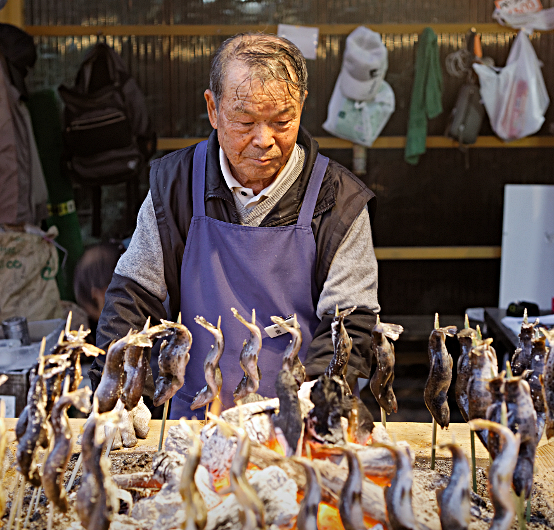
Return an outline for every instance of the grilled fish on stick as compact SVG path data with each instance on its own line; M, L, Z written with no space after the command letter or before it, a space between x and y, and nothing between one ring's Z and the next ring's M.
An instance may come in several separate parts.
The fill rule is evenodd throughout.
M157 338L170 333L164 323L150 328L150 319L149 317L142 331L133 336L127 347L125 348L124 363L125 381L123 385L120 397L127 411L133 410L138 404L143 394L147 373L150 368L148 360L144 353L146 348L152 348L152 338Z
M473 348L470 352L470 362L471 376L468 382L467 392L469 409L468 410L470 419L486 419L487 409L492 403L492 396L488 386L488 381L498 376L498 368L495 350L490 345L493 339L487 339L483 341L478 341L478 345ZM487 447L488 439L488 432L475 431L477 435L485 447Z
M364 517L364 513L362 507L362 486L364 475L363 469L359 457L355 451L344 447L343 450L346 456L348 464L348 475L341 492L339 503L339 513L345 530L365 530Z
M396 473L392 479L389 486L385 486L385 500L389 522L392 530L417 530L418 528L413 511L412 502L412 495L413 473L411 459L409 454L406 448L398 445L390 445L374 443L374 446L387 448L392 454L396 463Z
M457 403L464 420L467 422L469 418L468 412L469 408L467 393L467 385L471 374L469 353L473 346L473 340L477 338L477 334L475 330L469 327L469 320L467 314L465 316L465 325L464 329L458 332L457 336L460 346L460 354L457 363L457 376L455 386L455 394Z
M129 330L128 334L110 345L106 354L105 365L102 374L101 380L96 390L95 395L98 400L98 405L99 413L104 413L113 410L120 396L123 385L124 372L123 366L125 350L131 338L132 330Z
M72 405L82 412L88 412L90 405L91 390L87 387L61 396L56 402L52 410L51 419L54 435L54 446L45 463L42 476L42 484L46 496L61 512L66 513L68 509L68 503L66 491L63 484L63 479L72 451L72 433L67 415L67 409Z
M235 455L232 461L229 473L230 483L230 487L242 509L242 518L243 530L256 530L265 528L265 514L264 507L256 492L247 479L245 474L250 456L250 441L244 429L232 427L237 437L237 446Z
M346 380L347 369L352 347L352 340L349 336L344 325L344 318L351 314L358 306L352 307L339 312L337 306L335 316L331 324L332 336L332 341L334 350L334 354L325 372L328 377L337 376L342 382L346 393L351 393L351 390Z
M40 353L38 367L31 383L27 398L27 412L25 418L25 428L21 430L21 434L17 448L16 456L20 473L35 487L41 486L41 481L34 457L42 433L45 425L47 416L46 411L46 390L43 376L44 364L44 357Z
M195 473L201 460L202 452L202 444L198 436L193 432L185 421L181 419L181 426L185 432L189 431L192 436L192 445L188 448L188 452L182 472L179 490L185 507L185 520L181 528L187 530L203 530L207 522L207 508L203 498L196 485L195 480Z
M500 424L481 419L476 419L469 422L471 429L488 430L498 434L501 440L501 450L489 468L488 479L489 496L494 507L494 516L489 530L507 530L511 528L515 515L515 507L511 488L512 478L517 460L519 448L519 434L514 435L510 429Z
M544 431L546 415L546 411L543 390L543 386L540 379L544 372L546 356L547 352L546 347L546 336L542 335L532 340L532 355L529 370L525 378L529 385L534 408L537 416L536 426L537 438L537 442L540 441Z
M108 460L104 455L106 442L96 443L96 430L106 422L119 420L119 413L111 411L103 415L98 414L98 407L95 402L92 419L85 424L82 438L83 472L81 485L77 493L76 508L82 526L88 530L108 530L110 525L113 514L119 511L119 501L117 495L117 488L111 477Z
M487 386L491 395L492 402L487 409L486 414L486 419L496 423L501 423L502 408L505 406L505 392L504 388L505 378L505 371L502 371L499 376L490 380L489 381ZM496 458L500 451L500 437L496 432L488 431L487 448L492 459Z
M317 521L319 503L321 502L321 480L319 472L312 464L311 461L305 458L293 458L293 460L302 465L306 475L306 485L303 498L300 507L296 522L298 530L318 530Z
M527 369L531 369L532 349L533 346L532 341L535 335L535 328L538 324L538 319L533 323L529 323L527 313L527 309L525 309L519 337L519 343L518 347L512 356L511 365L513 375L518 376L522 374Z
M395 356L394 345L386 339L396 340L403 331L403 327L399 325L382 323L378 314L376 324L372 331L372 347L377 363L377 368L370 381L370 388L379 405L387 414L396 413L398 409L397 402L392 386L394 379Z
M300 350L302 345L302 333L296 319L296 315L294 315L294 320L291 326L283 318L276 316L272 316L271 320L276 324L291 334L292 338L287 347L283 356L283 363L282 368L292 374L297 383L298 389L304 383L306 376L306 372L304 367L298 356Z
M550 347L546 357L544 371L540 378L540 380L543 386L543 391L546 413L546 434L548 439L554 437L554 352L554 330L548 330L544 328L541 328L541 332L547 337Z
M538 443L536 433L536 415L531 397L528 383L523 379L525 372L520 376L505 380L505 396L507 407L507 413L508 427L515 433L520 434L519 454L513 476L514 489L517 495L525 492L525 498L529 498L532 489L535 454Z
M204 364L205 379L207 384L198 392L193 401L190 408L194 410L207 405L217 398L222 388L222 374L219 365L219 361L223 353L225 343L223 334L221 328L221 317L219 317L217 327L208 322L204 317L197 316L194 321L213 334L215 341L207 355Z
M438 313L435 316L435 328L431 333L429 339L428 352L430 364L430 370L428 378L425 385L424 394L425 403L428 409L437 423L442 428L448 427L450 419L450 412L447 401L447 393L451 382L453 361L445 345L445 340L446 336L455 336L457 327L453 326L439 328Z
M158 359L159 375L156 381L156 387L153 402L156 407L163 404L174 396L177 391L183 386L186 369L190 356L189 352L192 344L192 336L189 330L180 322L180 314L177 322L173 323L168 321L162 320L162 324L172 333L168 340L162 343Z
M262 343L261 331L255 322L255 309L252 310L252 321L248 322L241 316L235 308L230 308L234 316L244 325L250 330L250 337L248 341L244 341L243 347L240 354L240 362L241 366L244 371L244 376L233 393L235 402L243 399L250 393L254 393L258 390L261 377L261 372L258 366L258 358Z
M452 470L448 485L444 489L436 490L437 501L439 508L439 513L442 530L467 530L471 519L470 507L471 508L469 485L470 481L470 469L467 457L459 445L455 443L447 443L440 446L442 448L448 448L452 454Z

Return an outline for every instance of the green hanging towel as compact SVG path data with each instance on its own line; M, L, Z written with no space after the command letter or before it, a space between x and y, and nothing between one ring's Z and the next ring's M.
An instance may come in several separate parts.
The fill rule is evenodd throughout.
M423 31L418 40L415 67L415 77L412 92L405 151L404 157L406 162L415 165L419 162L419 156L426 152L427 121L442 113L442 94L443 82L436 34L431 28L427 27Z
M60 234L55 241L68 252L64 269L61 265L65 256L59 250L59 260L60 264L57 281L61 299L74 301L73 282L73 274L76 263L84 251L79 223L75 206L72 184L68 176L61 171L62 137L62 128L59 108L55 92L51 90L41 90L31 94L28 103L32 121L34 133L49 194L49 211L50 215L47 220L48 226L56 225Z

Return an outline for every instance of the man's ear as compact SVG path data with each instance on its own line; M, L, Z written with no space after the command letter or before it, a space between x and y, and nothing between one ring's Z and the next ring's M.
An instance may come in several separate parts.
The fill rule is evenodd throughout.
M207 104L207 109L210 122L213 128L217 130L217 109L215 99L212 91L208 89L204 92L204 96Z

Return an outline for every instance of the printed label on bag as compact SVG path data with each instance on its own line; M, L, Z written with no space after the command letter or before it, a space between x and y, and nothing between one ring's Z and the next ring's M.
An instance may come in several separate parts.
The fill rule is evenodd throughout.
M495 0L495 5L503 14L512 15L512 14L519 15L533 13L540 11L543 7L540 0Z

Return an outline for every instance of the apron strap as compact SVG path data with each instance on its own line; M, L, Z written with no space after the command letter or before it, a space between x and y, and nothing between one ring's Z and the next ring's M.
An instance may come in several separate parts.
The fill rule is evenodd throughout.
M329 158L318 153L310 178L303 202L298 218L297 225L305 227L310 227L319 193L323 179L329 160Z
M205 140L196 145L193 161L193 177L192 181L193 191L193 216L198 217L205 217L205 204L204 200L205 190L205 176L207 145L207 140Z

